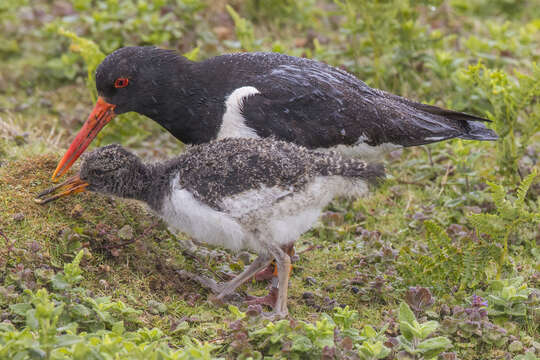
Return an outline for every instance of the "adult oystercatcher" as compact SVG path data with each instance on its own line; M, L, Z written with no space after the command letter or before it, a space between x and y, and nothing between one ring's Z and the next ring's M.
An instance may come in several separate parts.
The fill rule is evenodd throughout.
M111 145L94 150L86 156L81 166L79 174L60 185L39 195L37 202L44 203L67 194L86 190L144 201L171 225L206 243L224 246L233 250L248 249L258 253L258 258L236 277L225 284L217 284L214 280L198 275L183 273L211 289L220 301L260 270L267 266L274 257L277 261L279 284L276 306L270 316L284 316L288 315L287 302L288 278L290 270L290 258L283 249L291 246L301 234L309 229L318 218L323 208L336 196L360 196L366 194L369 182L376 182L385 175L382 165L369 164L357 159L346 159L334 152L315 152L287 142L270 139L239 139L229 138L192 147L178 157L163 163L143 164L139 158L118 145Z
M96 85L99 97L94 109L55 170L53 180L63 175L83 152L101 129L117 114L134 111L152 118L185 144L199 144L226 137L273 137L311 148L333 148L344 153L369 158L397 146L414 146L455 138L478 140L496 140L498 136L481 122L489 121L476 116L419 103L370 87L347 72L317 61L274 53L241 53L222 55L200 62L192 62L173 51L150 47L127 47L116 50L106 57L96 70Z

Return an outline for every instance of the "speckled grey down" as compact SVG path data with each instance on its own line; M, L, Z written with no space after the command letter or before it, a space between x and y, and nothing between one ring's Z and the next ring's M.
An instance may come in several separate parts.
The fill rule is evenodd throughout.
M384 176L384 168L379 164L369 164L357 159L344 159L338 154L330 152L315 152L287 142L270 139L250 139L230 138L191 147L184 153L178 157L162 163L144 164L137 157L118 145L110 145L93 151L86 155L81 166L81 178L91 184L89 189L118 196L137 199L145 201L154 209L159 209L165 196L169 193L172 179L178 175L180 185L190 191L199 200L218 210L223 198L264 186L269 187L277 186L286 189L301 190L309 180L317 176L331 176L335 175L361 178L373 183Z

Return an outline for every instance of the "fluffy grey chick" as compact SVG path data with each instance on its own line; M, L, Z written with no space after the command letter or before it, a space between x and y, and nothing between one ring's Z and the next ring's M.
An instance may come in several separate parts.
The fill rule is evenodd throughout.
M205 243L223 246L232 250L249 249L259 254L258 258L232 281L222 284L201 276L183 273L219 294L216 299L221 300L256 273L267 266L274 257L277 261L279 286L276 306L270 316L287 316L287 291L290 268L290 257L282 250L293 243L316 222L323 208L336 196L362 196L368 192L368 183L374 183L384 177L384 168L378 164L368 164L358 159L345 159L336 153L315 152L290 143L268 139L251 139L230 138L189 148L185 153L169 161L145 165L139 158L118 145L111 145L94 150L85 157L78 175L59 187L64 194L85 189L96 192L144 201L170 225Z

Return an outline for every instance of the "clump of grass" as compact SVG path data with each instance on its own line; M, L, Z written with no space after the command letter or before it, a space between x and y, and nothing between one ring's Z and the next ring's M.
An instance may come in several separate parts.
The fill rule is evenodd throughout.
M33 202L34 195L49 185L48 181L52 169L56 166L57 157L48 154L20 159L6 161L0 169L0 202L5 205L0 222L0 230L21 250L20 254L12 253L4 259L6 270L9 274L19 266L34 270L49 266L58 267L65 261L72 257L73 252L85 248L91 248L95 262L90 273L98 288L101 279L105 287L98 291L104 291L113 283L122 279L125 285L118 289L120 295L129 288L136 292L149 290L156 286L153 291L160 289L172 289L176 292L182 293L191 291L187 284L179 282L174 274L176 263L185 261L179 249L174 247L175 239L160 222L143 207L135 202L119 202L113 199L83 193L70 199L61 199L51 206L41 206ZM127 239L121 237L120 230L126 226L131 228L131 236ZM38 258L27 255L39 252ZM146 293L146 298L153 298L152 293Z

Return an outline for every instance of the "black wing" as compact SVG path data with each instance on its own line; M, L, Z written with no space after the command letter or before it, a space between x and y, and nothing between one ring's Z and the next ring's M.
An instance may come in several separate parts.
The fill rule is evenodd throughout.
M329 147L341 144L351 145L361 141L373 146L385 143L391 143L404 146L415 146L457 137L481 140L496 140L498 135L477 121L487 121L475 116L418 103L370 87L346 72L315 62L298 65L281 65L270 71L265 75L260 75L252 82L261 94L247 98L243 107L243 113L247 125L255 129L260 136L266 137L271 136L312 148Z

